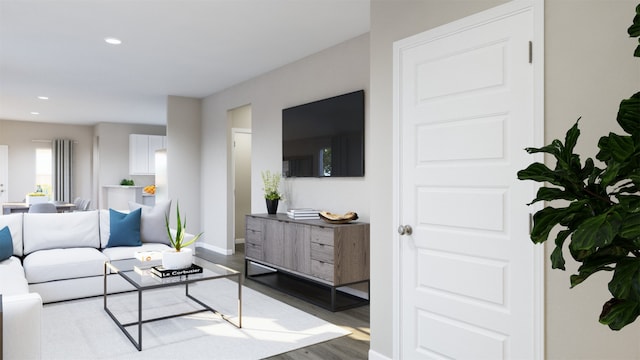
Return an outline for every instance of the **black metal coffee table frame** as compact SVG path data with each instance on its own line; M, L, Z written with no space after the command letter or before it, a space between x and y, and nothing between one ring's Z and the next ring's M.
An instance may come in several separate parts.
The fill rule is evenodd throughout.
M154 275L141 275L134 272L133 267L137 263L137 260L118 260L120 261L105 262L104 269L104 309L116 324L137 349L138 351L142 351L142 324L209 311L219 316L224 320L239 328L242 328L242 314L241 273L215 264L212 265L219 268L219 273L213 271L209 269L204 268L202 273L161 279L156 277L152 283L144 276L151 277ZM235 276L237 278L238 288L238 320L236 324L223 314L206 304L189 293L189 284L198 282L223 278L230 278ZM178 286L185 285L185 296L203 307L202 309L143 320L142 311L142 297L143 291L148 290ZM134 287L138 295L138 317L137 321L126 323L123 324L112 312L108 307L108 295L116 295L108 293L108 274L117 273ZM126 329L131 326L138 326L138 340Z

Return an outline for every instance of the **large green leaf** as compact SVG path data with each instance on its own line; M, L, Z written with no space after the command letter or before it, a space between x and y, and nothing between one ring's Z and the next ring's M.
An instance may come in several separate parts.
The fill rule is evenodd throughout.
M630 37L639 37L640 35L640 4L636 6L636 14L634 17L632 25L629 27L627 31Z
M572 241L570 247L573 251L580 250L584 250L591 251L611 244L620 227L622 218L618 213L613 212L598 215L585 220L575 231L572 237Z
M640 315L640 305L637 301L612 298L604 304L599 320L601 324L608 325L611 330L619 330L631 323Z
M640 197L636 195L618 195L617 197L620 208L625 210L626 213L640 213Z
M609 166L603 175L603 182L612 183L617 179L618 172L626 167L630 165L636 165L636 158L637 152L635 142L631 136L621 136L610 132L609 136L601 138L598 144L600 150L596 157L598 159L606 163ZM616 172L614 176L610 176L611 168L614 168ZM608 176L609 178L605 180Z
M636 14L633 20L633 21L632 25L628 28L628 34L632 37L636 37L640 36L640 6L639 4L636 8ZM634 52L634 56L636 57L640 57L640 45L638 45L635 50Z
M575 124L566 132L565 137L565 143L562 149L562 156L567 163L570 163L572 158L574 149L577 143L577 141L580 135L580 131L578 127L578 123L580 119L579 117Z
M544 146L540 148L532 148L534 147L525 148L525 152L526 151L531 154L536 153L547 153L555 156L556 157L560 157L564 148L564 145L560 141L556 139L557 140L553 140L551 144Z
M562 181L558 177L553 170L549 169L546 165L536 162L528 166L526 169L518 171L517 175L519 180L531 180L539 182L548 182L555 185L560 186L564 185Z
M552 264L552 268L565 270L565 260L563 254L563 247L564 243L572 231L570 230L563 230L558 233L555 242L556 246L553 251L550 257Z
M628 99L622 100L620 104L617 116L617 121L620 126L629 134L636 134L640 133L640 92L633 95Z
M531 233L531 238L534 243L540 243L546 241L550 232L555 226L568 222L570 218L581 217L588 217L589 211L585 206L587 204L583 201L573 201L568 207L560 208L556 208L549 206L539 211L533 216L534 224Z
M622 258L616 265L614 275L608 285L608 288L610 292L615 298L629 300L640 301L640 260L636 258Z
M628 252L624 249L617 246L610 246L593 253L591 256L587 257L578 270L578 274L572 275L570 278L571 287L573 288L581 283L593 274L599 271L614 271L614 265L620 258L620 256L625 256Z
M622 238L629 239L634 239L640 237L640 213L634 213L626 216L622 225L620 229L619 234Z
M530 205L539 201L550 201L559 199L568 200L575 200L576 198L575 194L570 193L564 190L559 188L542 187L538 189L536 198L530 203L527 205Z
M622 168L621 164L617 163L610 163L604 170L600 175L600 185L605 188L608 186L615 184L618 178L620 171Z

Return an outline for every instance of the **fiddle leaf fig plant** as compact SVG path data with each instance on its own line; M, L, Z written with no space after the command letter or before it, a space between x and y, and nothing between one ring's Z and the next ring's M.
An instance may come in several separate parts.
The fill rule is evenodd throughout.
M640 91L629 98L621 101L616 121L624 131L623 135L612 133L601 137L598 143L597 163L589 157L582 163L579 155L574 152L580 133L578 126L579 120L567 131L564 141L556 140L544 147L524 149L529 153L543 153L551 155L556 161L553 170L542 163L534 163L517 173L519 180L530 180L545 183L538 191L531 204L541 201L554 202L533 215L534 224L530 236L533 243L543 243L550 238L555 227L558 233L553 233L555 246L550 258L552 268L565 270L565 248L575 261L580 264L577 273L570 276L570 283L572 288L580 284L596 272L605 271L613 273L607 287L612 297L603 306L599 321L613 330L618 330L635 321L640 313ZM630 37L640 37L640 5L638 5L632 26L628 30ZM640 44L633 55L640 58Z

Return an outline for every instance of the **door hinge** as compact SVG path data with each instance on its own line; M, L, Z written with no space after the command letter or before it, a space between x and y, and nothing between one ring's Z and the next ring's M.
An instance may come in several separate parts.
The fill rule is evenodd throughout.
M532 45L532 41L529 41L528 47L529 57L529 62L531 65L533 58L533 56L532 51L533 53Z
M533 229L534 224L533 215L534 214L529 213L529 234L531 234Z

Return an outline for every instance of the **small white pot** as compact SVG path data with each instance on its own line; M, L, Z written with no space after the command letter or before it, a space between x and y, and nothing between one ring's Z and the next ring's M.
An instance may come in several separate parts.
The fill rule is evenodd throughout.
M162 252L162 265L165 269L169 269L171 270L189 268L192 264L192 260L193 252L191 248L182 248L180 252L177 253L175 249L166 250Z

